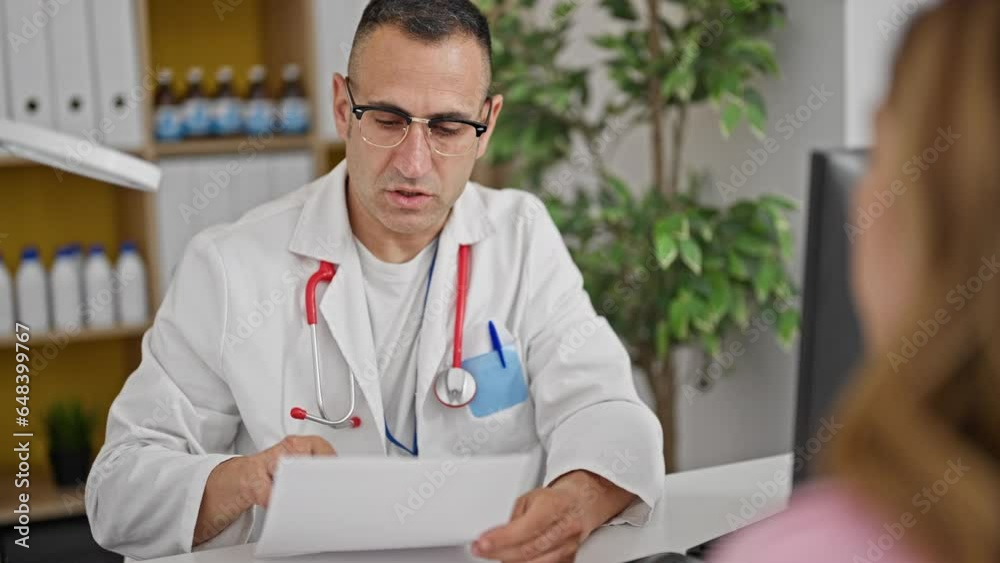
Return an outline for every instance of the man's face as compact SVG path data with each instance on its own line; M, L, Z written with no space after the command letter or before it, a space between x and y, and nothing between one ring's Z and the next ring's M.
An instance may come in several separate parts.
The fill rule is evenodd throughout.
M404 140L392 149L370 145L361 135L360 123L352 113L345 78L339 75L334 76L334 110L338 131L347 141L346 147L350 197L355 205L390 232L406 235L418 235L439 229L444 223L452 206L461 194L477 159L485 152L502 100L486 102L485 63L482 49L473 39L460 35L436 44L429 44L410 38L395 27L384 25L363 42L349 83L356 105L390 106L414 117L449 116L484 122L493 103L489 129L467 153L459 156L444 156L434 151L426 124L411 122Z

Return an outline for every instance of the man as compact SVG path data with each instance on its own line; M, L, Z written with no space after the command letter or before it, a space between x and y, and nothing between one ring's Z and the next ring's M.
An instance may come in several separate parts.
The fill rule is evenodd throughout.
M488 96L491 78L490 33L485 19L468 0L375 0L366 8L354 40L347 76L334 76L334 111L339 133L346 141L346 161L324 177L283 198L260 207L233 224L210 228L191 241L153 327L143 338L143 360L111 408L106 440L87 485L87 507L95 538L108 548L140 559L251 541L259 530L259 513L267 506L276 459L286 455L377 455L442 457L544 451L543 485L516 500L509 524L484 533L472 546L478 556L505 561L572 561L581 542L597 527L608 524L644 524L661 491L663 470L660 425L635 394L627 354L605 321L597 316L582 286L582 279L539 199L522 191L486 189L468 181L476 159L483 155L503 105L502 95ZM306 281L323 261L334 266L335 277L315 295L321 391L314 386L311 331L307 324ZM479 390L454 398L439 389L455 355ZM357 419L361 426L341 428L288 417L289 408L300 405L313 417ZM452 336L457 324L464 345Z

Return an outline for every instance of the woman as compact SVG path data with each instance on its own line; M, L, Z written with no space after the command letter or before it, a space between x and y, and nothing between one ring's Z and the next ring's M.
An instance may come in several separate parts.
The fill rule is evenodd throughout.
M846 425L822 453L822 469L827 478L796 493L788 510L721 545L711 560L720 563L848 562L853 563L995 563L1000 561L1000 285L1000 69L1000 3L995 0L950 0L915 20L897 57L891 91L877 115L876 140L870 171L857 192L856 207L867 209L899 179L905 190L853 244L853 286L869 354L835 417Z

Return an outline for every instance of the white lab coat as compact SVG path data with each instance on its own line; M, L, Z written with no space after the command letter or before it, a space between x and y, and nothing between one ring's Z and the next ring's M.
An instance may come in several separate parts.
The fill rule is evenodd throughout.
M111 407L105 441L86 485L86 503L94 537L103 547L139 559L189 552L205 481L215 465L235 455L249 455L274 445L288 434L311 434L325 437L341 456L386 454L383 407L364 289L345 201L345 167L343 163L327 175L282 198L259 207L232 224L210 228L191 240L153 325L142 339L142 360ZM456 203L442 232L418 347L416 410L420 457L452 457L526 451L539 452L541 486L574 469L589 470L636 494L639 499L611 523L643 524L662 492L662 430L656 418L637 396L626 351L605 320L597 316L560 235L540 199L524 191L488 189L470 182ZM464 333L465 359L492 351L486 322L493 320L505 343L515 347L523 366L528 399L487 416L475 417L468 408L452 409L439 405L430 386L435 375L451 365L458 244L471 244L471 267ZM321 258L339 266L333 282L319 288L319 341L327 412L336 417L347 407L349 372L357 381L360 429L336 430L288 416L293 405L316 412L310 333L305 320L304 286ZM257 508L244 514L217 537L196 549L233 545L257 538L264 510Z

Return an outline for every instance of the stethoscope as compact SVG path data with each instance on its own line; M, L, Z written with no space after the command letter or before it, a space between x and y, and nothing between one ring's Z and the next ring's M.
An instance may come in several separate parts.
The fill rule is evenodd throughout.
M470 245L460 245L458 255L457 292L453 346L453 356L452 367L438 374L433 385L435 395L441 404L450 408L460 408L466 406L474 399L477 389L475 378L462 367L462 353L465 309L467 296L470 253ZM334 419L326 413L323 400L322 380L317 333L317 313L316 286L322 282L330 284L337 270L330 262L321 261L318 269L309 279L306 286L305 299L307 323L310 327L312 340L313 369L319 416L309 414L304 408L296 407L291 409L291 417L300 420L307 420L338 429L360 427L361 418L354 415L356 404L355 379L349 372L350 386L350 404L344 416ZM428 281L428 291L430 284L430 275Z

